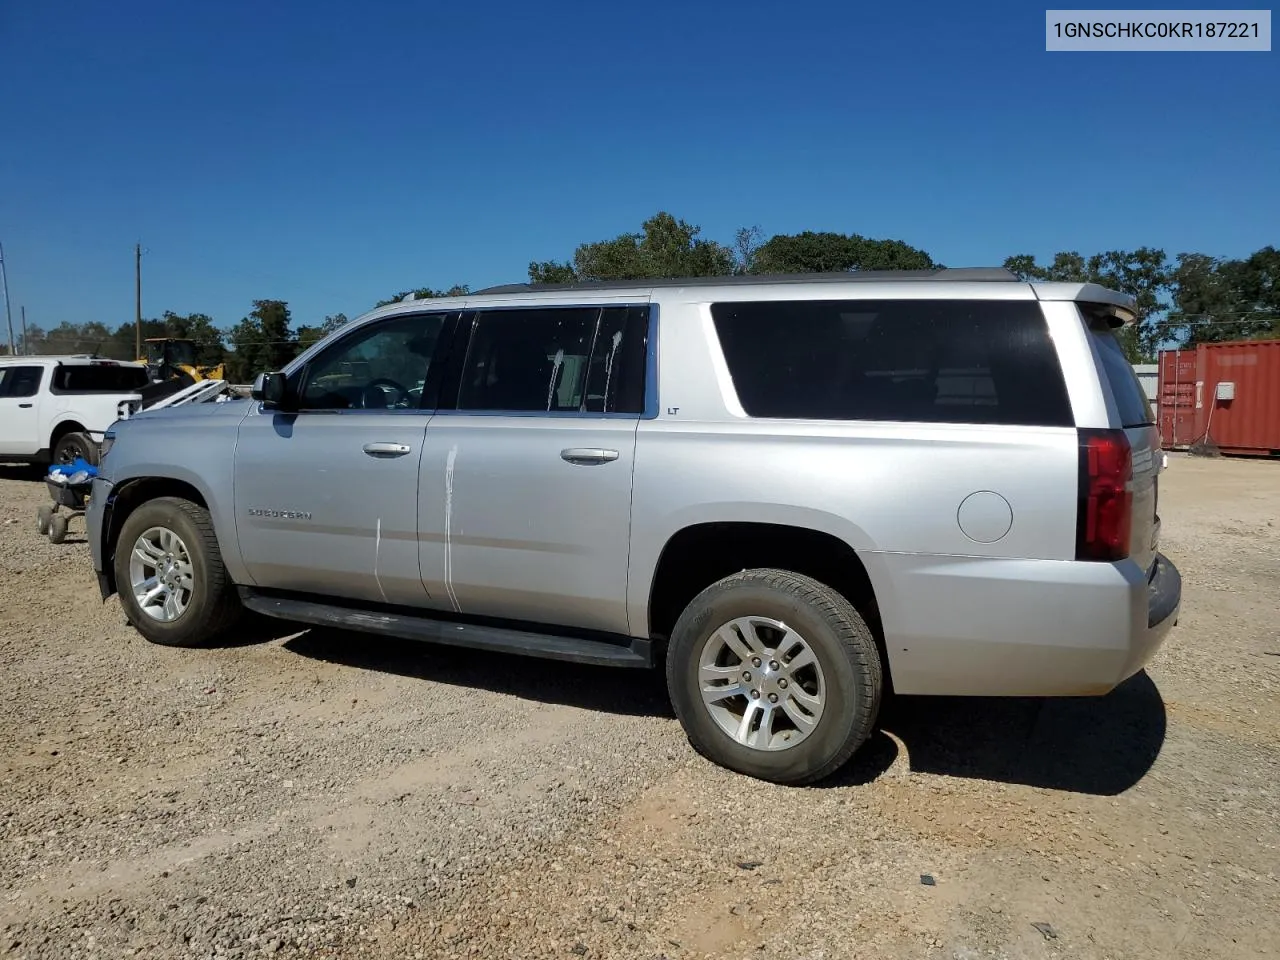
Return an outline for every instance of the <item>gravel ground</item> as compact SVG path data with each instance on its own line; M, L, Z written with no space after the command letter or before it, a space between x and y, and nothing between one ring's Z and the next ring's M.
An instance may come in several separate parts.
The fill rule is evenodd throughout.
M875 738L833 782L802 790L768 786L719 770L694 756L667 706L659 677L252 623L235 645L195 652L153 647L127 629L116 602L99 603L81 530L58 548L34 532L34 509L47 495L32 473L0 469L0 765L0 958L338 957L349 958L477 957L758 958L930 957L1231 958L1275 956L1280 930L1280 626L1280 464L1175 457L1161 487L1164 547L1185 574L1183 619L1150 668L1104 699L1046 701L897 699Z

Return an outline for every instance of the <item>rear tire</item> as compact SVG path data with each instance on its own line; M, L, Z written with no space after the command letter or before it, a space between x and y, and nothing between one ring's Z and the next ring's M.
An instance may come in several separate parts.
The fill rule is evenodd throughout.
M239 598L223 564L209 511L187 500L165 497L143 503L126 518L115 546L114 571L120 600L129 621L147 641L165 646L190 647L204 645L231 630L242 612Z
M809 577L777 569L750 569L723 579L699 594L682 613L672 633L666 667L669 692L676 713L694 749L713 762L740 773L777 783L799 785L821 780L841 767L872 733L883 693L882 666L874 637L859 613L840 593Z
M99 458L99 446L87 434L80 432L72 432L64 435L56 442L51 453L52 461L55 465L64 465L72 463L78 456L91 465L97 466Z

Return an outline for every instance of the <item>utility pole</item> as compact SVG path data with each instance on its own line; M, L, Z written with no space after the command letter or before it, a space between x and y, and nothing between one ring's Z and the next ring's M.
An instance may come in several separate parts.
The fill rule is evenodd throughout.
M27 329L25 319L25 305L20 306L21 316L22 342L23 347L22 352L23 355L29 355L29 343L27 335Z
M3 247L0 243L0 282L3 286L5 303L6 315L8 326L9 352L11 356L15 354L15 346L14 331L12 321L8 288L7 283L7 274L3 254Z
M139 242L135 247L135 291L136 295L135 332L135 359L142 358L142 339L141 284L141 247Z

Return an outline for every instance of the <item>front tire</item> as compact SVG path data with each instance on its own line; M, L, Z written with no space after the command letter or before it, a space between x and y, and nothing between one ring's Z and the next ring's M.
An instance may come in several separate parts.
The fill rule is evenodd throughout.
M694 749L718 765L761 779L793 786L821 780L842 766L869 737L876 721L883 691L882 665L872 632L855 608L840 593L807 576L776 569L752 569L724 578L699 594L682 613L672 633L667 660L667 682L674 709Z
M150 642L166 646L193 647L210 642L230 630L242 612L239 599L224 566L210 515L206 509L183 499L166 497L146 502L129 515L123 525L115 547L114 570L120 601L131 624Z

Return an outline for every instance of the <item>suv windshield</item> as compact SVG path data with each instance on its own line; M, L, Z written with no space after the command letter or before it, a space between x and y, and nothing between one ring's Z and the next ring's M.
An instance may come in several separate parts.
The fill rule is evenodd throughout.
M1155 423L1154 414L1147 396L1110 323L1105 316L1089 316L1089 330L1095 342L1103 370L1115 399L1122 422L1122 426L1126 428L1146 426Z
M61 365L55 369L51 388L56 392L88 393L92 392L113 393L132 393L147 385L149 377L145 368L135 366L93 365Z

